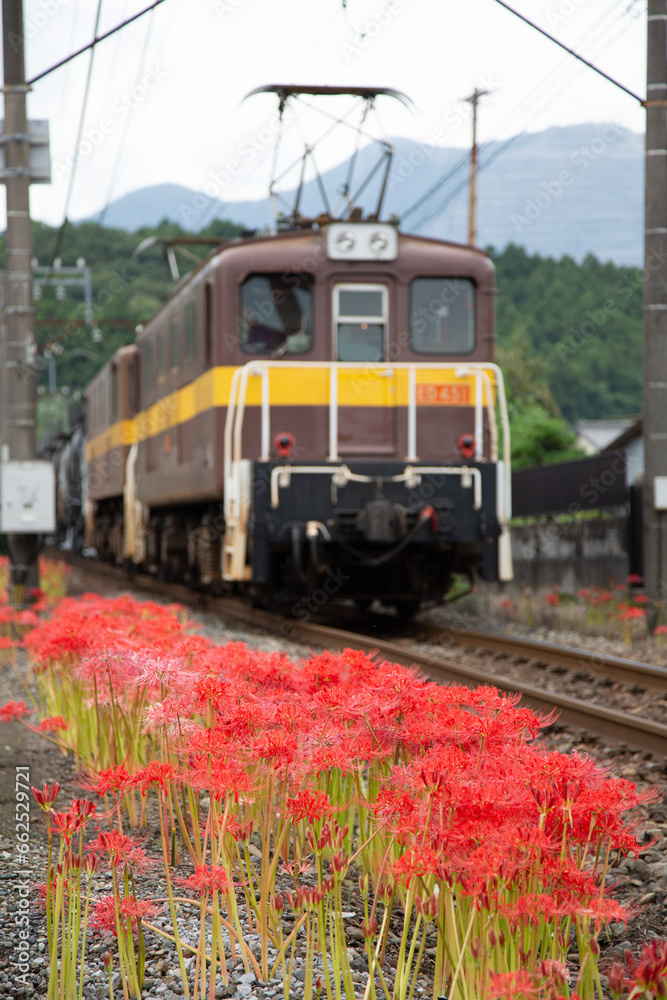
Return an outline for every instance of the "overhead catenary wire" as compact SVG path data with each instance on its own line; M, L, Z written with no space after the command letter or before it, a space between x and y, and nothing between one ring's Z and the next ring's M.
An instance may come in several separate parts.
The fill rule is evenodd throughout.
M94 39L89 43L28 80L26 85L31 86L87 51L93 49L96 45L110 37L147 13L151 11L165 0L154 0L154 2L136 14L125 20L108 31L98 36L96 30Z
M644 99L575 51L560 41L548 32L516 10L503 0L496 0L496 2L534 29L582 63L606 79L642 105L644 105Z
M214 197L209 197L209 202L202 212L199 224L201 230L212 224L216 219L220 219L220 213L232 203L229 199L223 203ZM299 65L297 69L297 75L302 73L309 60L313 58L325 38L329 36L331 27L340 14L340 10L337 9L311 47L306 57ZM260 151L255 159L253 167L246 174L244 179L247 181L255 175L257 171L264 163L271 151L268 147ZM274 147L273 153L274 167L277 160L277 148ZM232 178L231 188L238 183L238 178ZM298 125L296 119L293 125Z
M117 150L103 206L95 221L95 226L87 247L85 257L89 255L96 243L110 205L114 190L120 165L130 129L131 116L128 116L125 121L120 143ZM138 85L144 69L154 24L154 11L149 19L143 45L136 79Z
M525 106L530 106L532 111L528 121L534 119L544 105L544 100L538 107L537 102L539 97L548 98L551 103L571 86L583 70L582 66L575 70L574 76L558 89L555 97L549 93L555 81L560 81L562 62L558 62L544 77L537 89L533 88L512 110L510 114L503 119L503 124L515 120ZM611 7L587 29L580 41L593 44L605 41L603 48L598 50L597 55L606 50L624 29L620 28L610 40L606 36L618 23L603 24L616 13ZM402 214L403 220L425 203L454 177L462 169L469 165L470 153L466 151L458 162L423 195ZM525 126L519 133L497 146L497 141L486 141L479 146L480 161L479 173L493 162L517 140L527 133ZM416 231L426 222L438 215L464 190L467 184L467 180L458 185L455 190L447 194L444 201L427 215L423 216L411 228ZM614 7L618 8L625 0L618 0ZM490 155L483 159L484 154L490 150Z
M95 50L93 45L91 52L77 134L65 203L63 221L58 231L51 259L50 269L46 277L45 287L48 287L53 272L55 261L59 256L68 223L68 216L79 157L78 152L80 148L83 131L93 69ZM94 35L97 36L103 0L98 0L94 31Z

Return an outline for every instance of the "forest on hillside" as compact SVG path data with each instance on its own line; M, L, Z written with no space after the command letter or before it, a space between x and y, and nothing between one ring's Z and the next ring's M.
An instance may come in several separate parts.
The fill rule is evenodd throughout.
M490 250L497 270L497 358L508 382L513 440L513 465L524 465L572 457L575 437L569 425L580 418L597 419L637 414L641 407L642 363L642 270L601 262L589 255L581 264L566 256L557 260L528 254L523 248L509 244L503 251ZM136 326L149 320L173 285L159 246L135 256L137 245L148 236L192 236L174 224L165 222L155 230L142 229L132 233L88 223L68 226L58 251L64 267L84 259L93 271L93 328L84 321L83 291L77 288L58 289L58 271L54 268L36 302L36 331L39 353L42 426L64 411L64 402L76 395L119 346L133 340ZM35 222L33 229L33 255L41 266L50 265L57 238L56 229ZM197 235L222 238L240 234L238 226L218 220ZM211 248L191 246L187 249L203 257ZM4 266L4 243L0 243L0 266ZM183 273L192 265L180 258ZM56 384L56 397L48 390Z

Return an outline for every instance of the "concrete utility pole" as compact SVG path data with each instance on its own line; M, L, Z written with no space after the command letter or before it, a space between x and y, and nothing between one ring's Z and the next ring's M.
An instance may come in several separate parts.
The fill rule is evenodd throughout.
M491 91L475 88L473 94L464 100L472 105L472 143L469 193L469 213L468 244L472 246L476 245L476 187L478 167L477 162L477 140L476 136L477 124L477 105L482 96L490 95Z
M647 58L646 143L644 314L644 396L643 409L645 456L644 507L644 573L647 592L654 599L664 601L667 597L667 498L665 494L667 486L667 0L648 0Z
M34 362L35 353L31 258L32 254L29 205L30 165L30 140L26 109L26 94L22 0L2 0L4 75L5 129L2 139L5 161L4 180L7 192L6 263L4 296L5 336L0 354L2 386L1 397L3 411L4 461L30 462L36 459L36 382ZM10 596L13 603L24 604L29 588L38 587L38 559L40 536L34 533L13 533L7 535L10 558Z

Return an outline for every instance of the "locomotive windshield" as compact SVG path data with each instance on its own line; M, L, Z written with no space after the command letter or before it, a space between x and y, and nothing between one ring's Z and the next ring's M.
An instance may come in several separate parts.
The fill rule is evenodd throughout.
M255 274L247 278L241 288L239 335L242 350L249 354L268 354L272 357L305 353L312 347L313 276L285 273L273 274Z
M475 302L473 282L467 279L422 277L413 280L410 287L410 332L412 349L417 353L447 355L467 354L475 348Z

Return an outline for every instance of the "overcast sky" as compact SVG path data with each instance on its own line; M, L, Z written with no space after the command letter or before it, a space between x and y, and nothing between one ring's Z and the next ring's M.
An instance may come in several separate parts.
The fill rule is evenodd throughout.
M341 0L166 0L157 9L97 47L69 211L73 220L94 213L112 198L141 187L169 181L217 195L226 201L266 194L275 122L276 99L264 94L242 104L245 93L265 83L359 84L399 88L415 101L414 113L389 100L377 100L378 120L368 127L419 141L463 147L470 143L470 119L464 99L477 85L493 91L480 105L479 136L483 141L573 123L613 121L641 133L645 115L638 103L573 59L492 0L347 0L346 11ZM515 0L512 5L641 96L645 89L646 3L639 0ZM50 120L53 183L32 187L32 214L54 225L61 222L66 203L90 56L86 54L37 83L28 99L28 117ZM98 0L24 0L29 78L92 39ZM284 143L288 156L328 126L304 109L288 122ZM102 0L100 33L145 7L148 0ZM346 134L324 149L317 164L323 169L352 151ZM330 102L325 109L340 112L344 105Z

